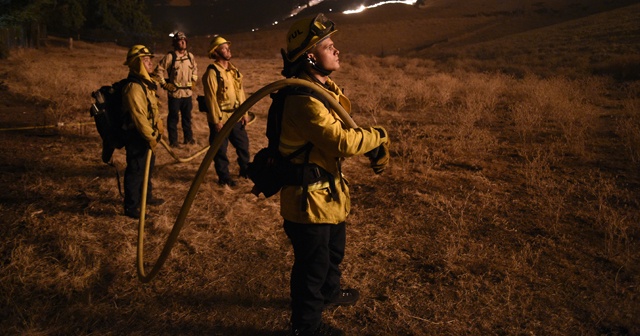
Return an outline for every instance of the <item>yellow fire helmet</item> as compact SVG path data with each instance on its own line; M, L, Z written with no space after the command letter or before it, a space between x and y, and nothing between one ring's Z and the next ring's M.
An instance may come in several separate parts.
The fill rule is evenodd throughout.
M148 48L143 45L135 45L131 47L132 48L128 51L127 56L124 65L129 66L134 59L145 56L149 56L153 58L154 56Z
M231 42L222 37L218 35L215 35L210 44L209 49L209 53L208 51L209 58L213 58L212 55L219 46L223 44L231 44Z
M335 24L321 13L313 17L309 17L301 19L293 23L287 35L287 59L291 62L295 61L306 52L314 47L318 43L336 32Z

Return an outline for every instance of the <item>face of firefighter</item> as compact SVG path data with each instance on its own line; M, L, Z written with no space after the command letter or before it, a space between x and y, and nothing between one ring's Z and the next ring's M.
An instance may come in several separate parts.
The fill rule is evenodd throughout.
M177 43L175 44L177 52L178 51L182 51L186 50L187 46L187 42L185 39L181 39L175 42Z
M337 71L340 67L339 54L339 50L335 48L334 43L331 38L326 38L313 48L310 54L315 61L318 67L330 71Z
M142 58L141 56L141 61L145 68L147 72L147 73L151 74L152 73L154 69L153 66L153 62L150 56L143 56Z
M216 53L223 59L228 61L229 60L230 60L232 56L231 49L229 43L225 43L225 44L220 45L217 49Z

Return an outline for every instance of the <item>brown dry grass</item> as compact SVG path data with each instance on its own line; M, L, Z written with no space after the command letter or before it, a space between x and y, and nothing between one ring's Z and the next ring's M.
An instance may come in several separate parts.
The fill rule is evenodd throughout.
M568 44L552 72L517 51L518 39L491 42L501 56L475 57L470 48L448 50L453 60L396 56L380 57L343 53L343 69L334 76L354 102L354 120L361 125L382 124L391 132L393 163L384 176L373 176L363 157L348 160L344 168L351 183L354 208L349 219L347 256L344 265L344 284L358 287L364 296L357 306L326 311L326 319L356 335L459 335L463 334L640 335L639 242L640 84L636 81L620 81L616 71L599 71L595 77L590 61L569 68L570 60L586 58L581 43ZM1 63L2 85L1 127L63 123L68 126L52 129L0 132L1 237L0 244L0 332L13 335L128 334L232 335L283 334L288 321L288 274L293 256L278 214L278 198L254 198L249 181L234 189L218 187L212 168L202 185L179 240L158 277L148 284L138 282L134 265L138 223L123 216L113 170L99 161L99 138L92 125L74 126L74 122L88 122L89 92L126 75L123 47L77 43L72 51L65 49L62 41L53 40L45 50L15 50L8 62ZM154 181L158 196L168 199L167 205L151 209L152 220L147 224L145 254L149 268L165 242L200 161L177 165L163 149L158 154ZM249 93L279 78L280 61L275 57L259 58L259 51L242 51L243 40L237 37L233 46L246 56L235 60L245 76ZM615 34L620 43L613 46L596 37L588 45L609 55L607 69L630 68L615 61L638 52L638 45ZM253 109L260 119L249 127L252 153L264 146L266 100ZM611 13L602 34L632 28L623 18L632 13L638 18L638 5ZM195 113L195 134L201 145L209 133L204 115ZM547 28L545 35L559 37L578 34L587 21L572 30ZM115 157L122 171L125 154L118 152ZM189 147L178 151L183 157L198 149ZM197 57L203 70L208 60ZM627 30L637 41L638 31Z

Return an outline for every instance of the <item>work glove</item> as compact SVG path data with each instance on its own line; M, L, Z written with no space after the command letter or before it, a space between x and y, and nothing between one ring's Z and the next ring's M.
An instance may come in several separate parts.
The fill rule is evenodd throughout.
M251 120L251 118L248 113L245 113L241 119L240 120L241 124L244 125L248 125L248 124Z
M158 143L158 140L157 139L153 139L149 141L149 148L153 151L155 151L155 149Z
M157 130L160 135L163 135L164 133L164 125L162 119L163 118L159 118L156 126Z
M370 166L373 170L375 174L381 174L385 169L389 162L389 145L390 141L387 133L385 129L381 127L373 127L380 133L381 139L386 139L386 141L376 148L364 154L369 158L370 162Z
M172 83L166 83L162 85L163 89L167 90L165 91L173 92L177 91L177 87Z
M149 144L149 148L154 151L157 145L160 141L162 138L162 134L158 133L160 132L155 132L151 135L155 135L155 137L148 142Z

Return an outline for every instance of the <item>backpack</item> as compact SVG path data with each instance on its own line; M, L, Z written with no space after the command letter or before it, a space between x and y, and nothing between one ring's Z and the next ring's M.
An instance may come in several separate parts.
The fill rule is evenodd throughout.
M90 114L94 119L98 132L102 139L102 161L108 163L111 159L112 155L115 150L124 147L129 137L127 127L131 120L129 115L123 109L123 100L122 93L124 86L131 82L137 83L141 85L146 95L146 89L139 79L133 77L129 77L112 84L111 86L103 86L91 94L95 100L90 109Z
M300 173L300 166L305 167L308 163L309 157L313 144L309 142L292 153L283 157L278 148L280 139L282 120L285 100L288 95L309 95L322 101L326 107L328 104L323 98L310 89L295 87L286 87L270 95L272 102L268 111L267 126L266 135L268 139L268 146L258 151L255 155L252 162L249 163L247 171L248 178L255 184L251 192L258 197L261 192L268 198L279 192L284 185L304 185L303 174ZM305 158L303 165L294 165L289 161L304 152Z

